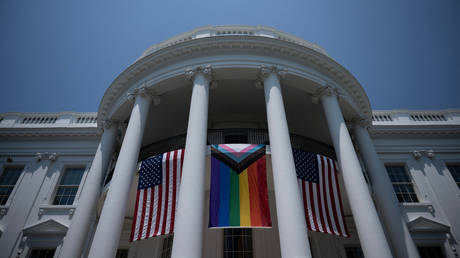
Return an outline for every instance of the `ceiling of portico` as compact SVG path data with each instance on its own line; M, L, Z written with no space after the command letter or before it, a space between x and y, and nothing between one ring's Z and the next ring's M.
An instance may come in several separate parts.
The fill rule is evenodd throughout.
M254 86L254 80L246 79L230 79L219 81L217 88L209 90L208 129L243 128L267 129L264 94L263 90ZM151 105L142 144L144 146L175 136L185 134L187 127L192 87L190 82L187 86L170 91L161 96L161 103L157 105ZM283 95L288 123L290 132L299 135L330 145L331 144L326 122L321 105L313 103L311 97L304 92L290 85L293 81L283 81ZM123 112L126 120L130 106Z

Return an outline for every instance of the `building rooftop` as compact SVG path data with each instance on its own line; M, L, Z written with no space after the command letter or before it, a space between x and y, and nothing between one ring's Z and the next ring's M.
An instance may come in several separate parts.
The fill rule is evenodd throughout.
M210 26L200 27L192 31L178 35L158 44L153 45L144 52L139 59L140 59L148 55L161 49L187 41L203 38L210 37L239 36L243 36L264 37L282 40L307 47L312 49L325 55L327 55L327 53L324 49L317 45L288 33L282 32L271 27L263 26L252 26L230 25L223 26Z

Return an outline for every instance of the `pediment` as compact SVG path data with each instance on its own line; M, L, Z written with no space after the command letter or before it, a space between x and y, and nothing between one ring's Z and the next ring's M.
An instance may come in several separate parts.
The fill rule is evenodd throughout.
M23 233L25 236L30 235L38 235L36 234L44 235L42 234L49 235L65 235L68 229L68 226L64 224L53 219L48 219L48 220L36 223L29 226L23 229Z
M418 217L407 224L409 230L413 232L428 232L426 231L433 232L449 232L450 228L450 226L444 224L424 217Z

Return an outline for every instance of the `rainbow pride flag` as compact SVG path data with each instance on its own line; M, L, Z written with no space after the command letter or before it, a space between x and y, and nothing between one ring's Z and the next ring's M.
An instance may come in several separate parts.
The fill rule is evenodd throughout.
M211 177L210 198L209 221L209 227L271 227L271 221L268 200L266 173L266 166L265 145L251 144L221 144L219 145L211 145Z

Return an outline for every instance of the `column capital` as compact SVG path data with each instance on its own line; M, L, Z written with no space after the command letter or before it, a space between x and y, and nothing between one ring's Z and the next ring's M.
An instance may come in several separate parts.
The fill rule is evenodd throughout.
M121 122L117 120L109 119L104 119L106 120L102 120L102 127L105 131L105 129L109 129L113 127L117 127L120 126Z
M201 74L207 79L210 81L212 81L214 77L214 72L211 66L212 65L207 65L203 66L198 66L194 68L187 68L185 72L185 75L187 79L193 81L195 78L197 74Z
M415 150L411 153L415 159L418 160L424 156L428 157L426 158L433 159L435 155L435 154L433 150Z
M101 127L98 128L98 134L101 135L107 130L111 129L115 129L115 131L119 130L122 128L123 124L121 121L112 119L103 119L101 123Z
M325 96L334 96L338 98L345 96L340 92L340 90L339 89L328 84L326 84L323 86L318 88L312 95L312 99L313 103L317 104L322 97Z
M147 97L151 99L153 101L154 105L159 105L160 103L160 96L150 87L149 87L145 84L141 85L143 86L138 87L127 93L127 97L128 101L134 101L136 97L140 96L143 97Z
M313 94L313 97L320 99L322 96L339 96L339 90L336 88L328 84L327 84L322 87L318 88Z
M271 66L261 65L259 69L258 78L262 81L267 78L271 74L276 74L278 78L284 78L287 73L287 70L278 66L274 65Z
M52 162L56 160L57 158L57 153L51 153L46 152L42 153L36 153L35 159L36 157L37 162L40 162L42 160L50 160Z
M363 128L367 130L371 125L372 127L372 123L371 119L362 117L358 117L350 120L347 124L349 127L350 128L354 128L359 127Z

